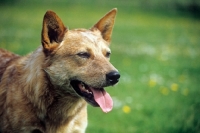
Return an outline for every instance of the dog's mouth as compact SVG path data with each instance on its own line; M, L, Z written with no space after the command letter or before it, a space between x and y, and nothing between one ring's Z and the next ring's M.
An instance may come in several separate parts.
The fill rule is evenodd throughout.
M75 91L90 104L97 107L99 106L102 110L102 111L107 113L108 112L112 110L113 104L112 98L110 96L104 89L105 88L96 88L89 86L83 82L82 81L74 80L70 82L72 83L71 84Z

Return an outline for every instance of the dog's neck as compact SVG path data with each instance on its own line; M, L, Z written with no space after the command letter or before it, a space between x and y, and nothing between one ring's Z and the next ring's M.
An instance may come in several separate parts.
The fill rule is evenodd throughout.
M25 81L25 83L21 83L27 87L23 87L28 90L24 90L24 93L28 93L26 94L31 102L35 104L39 102L42 105L40 106L44 106L40 100L41 96L45 95L46 92L47 94L48 83L46 82L44 73L42 70L44 59L45 58L41 50L43 49L41 47L39 48L31 54L29 56L25 57L27 59L20 65L24 68L22 69L23 75L24 76L20 78L25 78L21 81ZM37 99L32 97L37 97ZM44 82L45 80L45 84ZM35 101L36 100L38 101Z

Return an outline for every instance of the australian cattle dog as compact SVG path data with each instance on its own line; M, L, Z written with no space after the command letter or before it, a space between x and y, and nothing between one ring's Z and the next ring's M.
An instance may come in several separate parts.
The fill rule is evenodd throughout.
M118 9L112 9L93 26L89 29L83 29L83 28L71 30L64 26L64 25L60 18L52 11L47 11L44 16L41 37L41 46L36 50L26 56L20 56L2 49L0 49L0 133L84 133L87 126L87 103L101 108L103 112L108 112L112 110L113 104L111 96L105 91L104 87L116 85L115 84L119 81L120 75L117 69L109 62L111 51L109 47L111 40L111 36L117 10Z

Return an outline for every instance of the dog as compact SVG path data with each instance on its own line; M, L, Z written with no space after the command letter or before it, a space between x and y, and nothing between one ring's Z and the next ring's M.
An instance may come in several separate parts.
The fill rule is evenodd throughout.
M87 103L101 108L103 112L108 112L112 110L113 104L111 96L105 91L104 87L116 85L115 84L119 81L120 75L117 69L109 62L111 51L109 47L111 40L111 36L115 20L117 10L115 7L103 17L90 29L78 29L70 30L66 27L64 25L61 19L52 11L47 11L43 19L43 24L41 36L41 46L36 50L26 56L20 56L12 53L6 50L0 49L0 133L84 133L87 126Z

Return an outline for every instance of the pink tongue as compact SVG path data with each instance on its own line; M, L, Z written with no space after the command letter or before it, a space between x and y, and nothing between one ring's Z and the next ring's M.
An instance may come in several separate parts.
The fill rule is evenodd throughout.
M91 91L92 90L94 97L95 101L98 103L102 110L102 111L106 113L112 110L113 104L112 98L110 96L104 89L100 90L94 89L90 87Z

